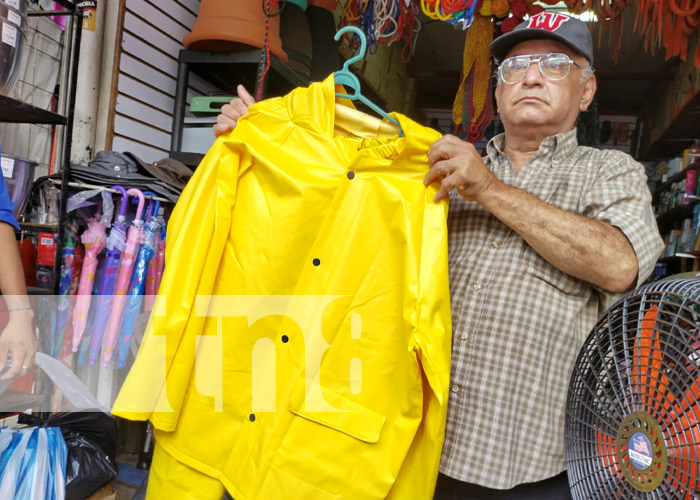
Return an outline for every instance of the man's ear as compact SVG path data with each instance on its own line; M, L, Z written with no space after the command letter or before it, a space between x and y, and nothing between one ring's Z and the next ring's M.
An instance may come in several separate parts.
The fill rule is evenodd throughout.
M597 88L597 81L595 75L591 75L583 84L583 91L579 107L580 112L586 111L593 99Z

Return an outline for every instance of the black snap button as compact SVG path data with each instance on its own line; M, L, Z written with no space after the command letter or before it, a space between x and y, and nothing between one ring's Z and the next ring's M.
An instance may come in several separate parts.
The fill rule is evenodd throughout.
M256 418L255 414L250 414L249 416L249 420L252 422L253 422L257 419Z
M355 175L354 171L349 171L347 174L348 179L353 179Z
M282 335L281 339L283 343L287 343L289 341L289 337L286 335Z
M314 258L313 261L313 265L315 266L319 266L321 262L320 263L320 259L316 258Z

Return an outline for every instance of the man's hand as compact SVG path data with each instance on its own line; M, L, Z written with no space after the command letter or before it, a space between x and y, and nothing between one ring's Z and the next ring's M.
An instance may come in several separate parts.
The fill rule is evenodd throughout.
M32 309L26 310L18 310L10 312L9 320L5 328L0 335L0 370L5 367L10 352L12 356L12 365L2 376L0 380L8 380L20 375L25 375L34 363L35 352L36 352Z
M237 89L238 97L232 99L230 103L222 106L221 113L217 117L217 122L213 127L213 132L216 137L231 131L236 127L238 119L248 113L248 107L254 104L255 100L246 90L242 85L238 85Z
M495 176L490 172L472 144L451 135L446 135L433 143L428 152L428 157L430 168L424 179L424 185L429 185L435 182L440 182L441 186L434 199L436 202L448 196L450 191L456 188L462 197L470 201L478 201L478 197L496 180Z

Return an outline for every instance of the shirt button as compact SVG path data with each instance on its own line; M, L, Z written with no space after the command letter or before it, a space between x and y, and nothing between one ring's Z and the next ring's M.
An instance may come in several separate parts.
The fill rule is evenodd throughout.
M454 393L458 393L460 389L461 388L457 385L454 385L451 387L451 391Z
M481 285L477 283L473 285L473 290L477 292L481 289Z
M505 174L511 174L511 170L510 168L506 168L505 170Z
M460 337L462 341L463 339L465 342L468 338L468 334L467 332L463 332Z
M497 241L493 241L492 243L492 247L494 248L498 248L499 244Z

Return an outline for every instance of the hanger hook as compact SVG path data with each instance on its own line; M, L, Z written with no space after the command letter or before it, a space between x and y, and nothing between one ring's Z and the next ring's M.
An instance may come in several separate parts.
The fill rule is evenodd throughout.
M351 64L352 64L363 59L365 55L366 51L367 43L365 35L360 28L353 26L345 26L338 31L334 36L334 40L338 41L343 34L351 31L359 37L360 41L360 48L358 52L354 55L346 60L343 66L342 71L348 71Z

